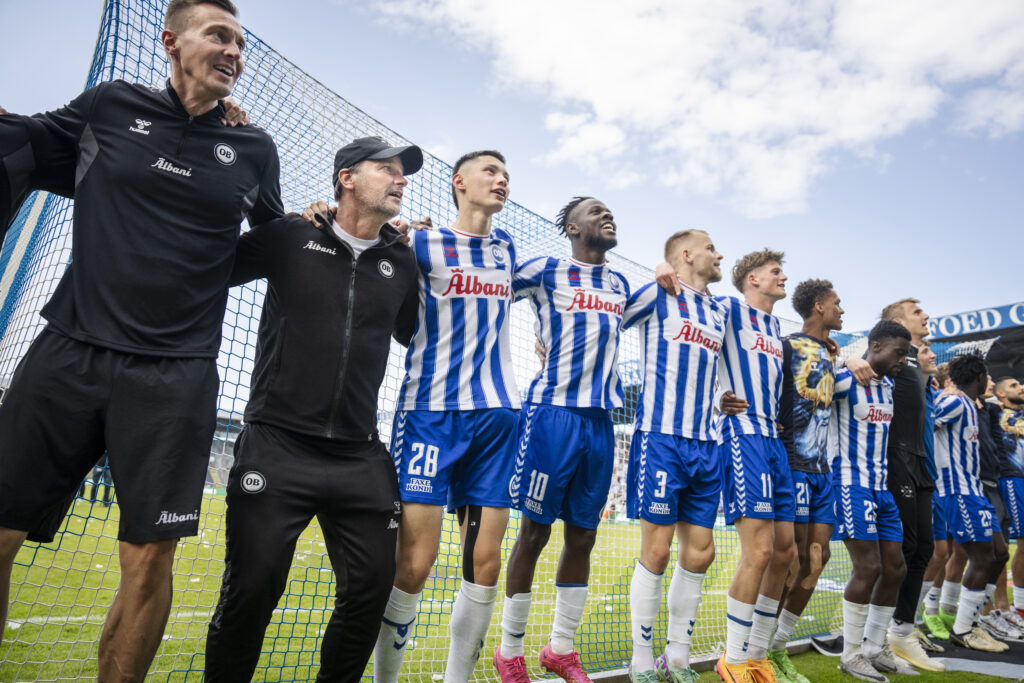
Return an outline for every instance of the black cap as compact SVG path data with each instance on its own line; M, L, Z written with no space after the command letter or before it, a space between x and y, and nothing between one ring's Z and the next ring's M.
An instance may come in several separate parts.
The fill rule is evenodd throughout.
M346 168L350 168L360 162L368 159L379 160L397 157L401 158L403 165L403 174L407 176L415 173L422 167L423 157L421 149L414 145L393 147L380 137L374 136L359 138L354 140L337 151L334 163L334 173L332 179L332 187L336 181L339 171Z

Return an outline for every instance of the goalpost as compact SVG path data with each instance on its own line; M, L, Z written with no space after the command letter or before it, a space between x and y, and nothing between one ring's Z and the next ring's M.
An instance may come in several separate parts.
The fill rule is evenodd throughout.
M0 651L0 681L65 680L94 676L97 644L104 617L118 583L116 490L109 505L109 480L99 468L85 482L54 544L26 544L17 558L12 579L10 619ZM167 631L151 671L152 680L201 680L207 624L218 596L224 549L224 486L246 401L265 283L256 283L231 290L218 363L221 380L217 432L213 445L199 536L181 540L176 558L174 599ZM336 149L358 136L379 135L398 145L409 142L327 88L247 32L246 68L234 92L255 123L271 132L280 152L282 197L288 210L299 210L313 200L332 196L326 173ZM631 655L628 588L639 547L639 525L624 519L625 466L640 378L638 337L631 331L622 338L620 362L628 404L614 414L618 459L609 494L608 520L600 527L592 561L590 597L576 643L584 665L591 672L622 669ZM71 201L38 193L25 202L0 253L0 388L7 388L16 365L44 324L38 314L70 259ZM289 584L267 632L256 680L301 682L315 677L320 640L333 604L333 575L316 522L298 542ZM160 86L166 77L166 61L158 42L166 0L107 0L87 85L119 78ZM446 515L438 562L426 586L406 659L405 680L439 681L447 651L447 624L459 583L458 530L452 516ZM725 640L725 594L740 551L735 532L722 524L715 531L717 559L709 571L692 647L694 656L711 655ZM451 167L426 152L424 166L405 191L404 217L431 216L437 224L451 223L456 213L449 197ZM840 597L851 567L841 546L834 546L831 560L797 630L796 638L837 630L841 621ZM538 566L526 646L532 676L543 677L535 658L549 634L553 617L555 568L561 547L560 522ZM515 236L521 256L568 255L568 243L550 221L511 201L495 222ZM522 390L540 367L534 353L534 315L526 303L513 306L512 328L515 375ZM381 439L388 443L405 351L394 345L379 407ZM652 279L651 270L615 255L611 263L637 287ZM499 598L482 659L487 659L500 639L501 603ZM506 559L520 526L515 512L503 547ZM668 618L663 605L653 641L663 643ZM487 661L479 663L475 680L498 680ZM855 350L854 336L842 335L841 343ZM798 326L784 321L784 334Z

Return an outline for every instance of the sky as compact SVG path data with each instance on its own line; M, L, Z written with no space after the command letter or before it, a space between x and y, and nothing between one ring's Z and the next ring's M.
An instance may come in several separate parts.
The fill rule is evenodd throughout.
M507 155L513 200L550 219L574 195L596 195L614 211L619 229L619 254L652 267L662 260L663 240L678 229L705 228L724 257L725 273L741 254L767 247L785 251L790 291L806 277L831 279L846 309L845 330L867 330L887 302L914 295L933 316L1024 300L1021 267L1024 250L1024 2L813 1L525 0L505 4L484 0L289 0L237 0L243 25L295 64L370 115L449 163L471 149L497 148ZM0 0L0 106L23 114L58 107L81 91L86 77L103 5L99 0ZM776 306L776 314L797 319L787 300ZM726 280L715 293L736 293Z

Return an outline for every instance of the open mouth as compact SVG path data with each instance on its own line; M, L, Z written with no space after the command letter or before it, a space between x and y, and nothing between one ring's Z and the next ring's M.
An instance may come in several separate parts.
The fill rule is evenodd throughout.
M503 202L507 200L507 191L503 189L496 189L492 190L492 194L498 196Z
M388 194L389 197L393 197L399 200L399 201L403 198L403 193L400 191L394 191L389 193Z
M601 230L612 233L612 234L616 234L617 230L616 226L613 222L604 223L601 227Z
M232 67L223 65L216 65L213 69L219 72L230 78L234 77L235 71Z

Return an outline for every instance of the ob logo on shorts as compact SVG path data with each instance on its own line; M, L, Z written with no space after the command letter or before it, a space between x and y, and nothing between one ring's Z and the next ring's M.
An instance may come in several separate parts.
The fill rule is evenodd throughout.
M240 484L243 491L252 494L258 493L265 489L266 485L266 479L262 474L256 471L249 471L242 475Z

